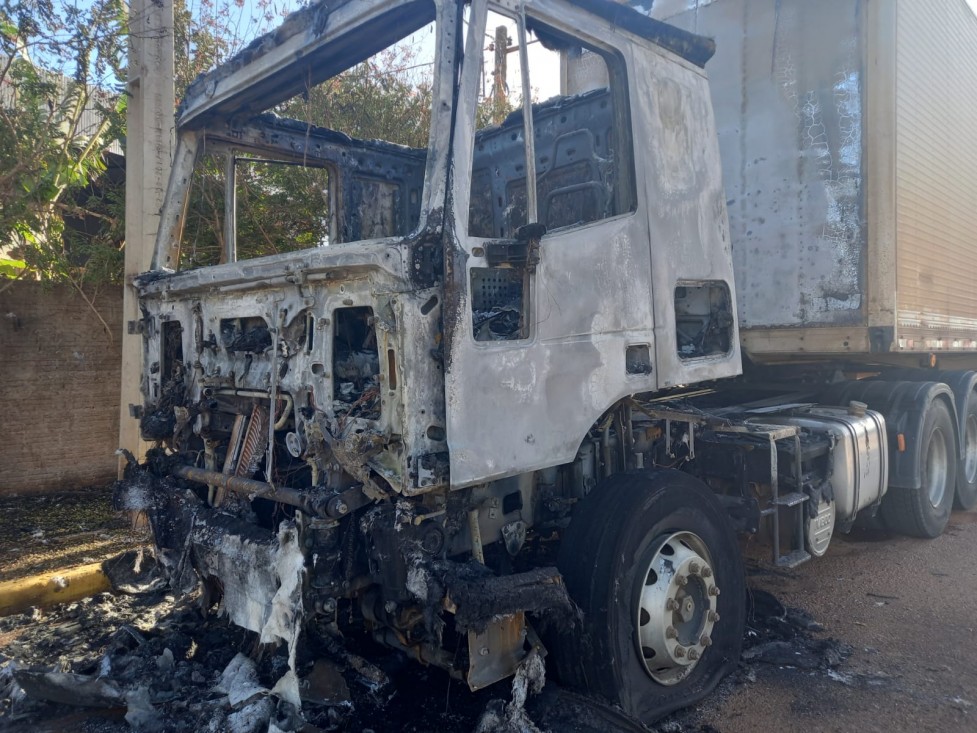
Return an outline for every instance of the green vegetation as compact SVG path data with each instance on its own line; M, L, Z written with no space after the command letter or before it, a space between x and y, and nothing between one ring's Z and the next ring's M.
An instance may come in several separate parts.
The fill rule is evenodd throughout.
M15 278L70 283L80 290L122 280L124 257L124 174L127 17L123 0L29 0L0 7L0 291ZM416 148L426 147L432 102L431 65L419 59L417 46L405 41L272 110L276 114L347 133L360 139L380 139ZM237 164L239 257L246 258L315 246L331 239L328 170L248 162ZM185 0L176 0L174 15L177 95L199 74L224 61L251 38L281 20L269 0L258 0L248 18L239 0L207 0L190 11ZM204 151L191 190L183 256L185 266L219 263L223 252L224 160ZM511 108L496 109L488 98L478 112L482 123L505 115Z
M121 0L96 0L85 8L55 5L49 0L15 4L0 10L0 276L69 281L79 288L85 280L112 280L121 265L121 201L104 176L107 167L105 152L111 140L120 138L124 116L123 98L103 90L105 79L118 78L125 49L124 16Z

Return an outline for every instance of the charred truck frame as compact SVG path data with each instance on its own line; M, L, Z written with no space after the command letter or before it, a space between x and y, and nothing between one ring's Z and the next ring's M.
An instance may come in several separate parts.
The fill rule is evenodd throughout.
M889 445L883 416L844 396L844 408L819 406L810 392L778 393L737 378L742 372L732 260L719 151L705 66L714 44L606 0L340 0L311 6L190 87L179 113L177 150L163 211L153 271L138 277L144 342L143 406L132 409L155 448L119 485L122 504L148 510L161 557L176 587L203 588L203 600L268 642L285 641L293 652L305 624L319 623L338 635L359 630L481 688L508 676L545 649L561 679L648 721L705 695L738 660L746 602L737 532L767 537L777 564L791 566L825 552L834 530L848 531L859 512L875 514L889 483ZM425 149L364 140L268 112L423 28L433 49L429 138ZM322 238L276 255L237 260L244 242L235 224L240 169L258 161L321 171ZM928 481L934 515L916 533L940 533L956 477L954 404L935 400L936 407L904 418L937 425L910 468ZM216 264L188 268L190 200L196 168L207 155L227 165L222 250ZM509 26L520 69L519 106L496 124L480 124L485 38L500 20ZM559 95L534 105L534 45L559 57ZM931 399L951 389L923 386Z

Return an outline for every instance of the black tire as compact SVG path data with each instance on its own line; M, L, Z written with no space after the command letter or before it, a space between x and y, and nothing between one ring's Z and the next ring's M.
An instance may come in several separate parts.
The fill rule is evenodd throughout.
M977 506L977 392L971 392L967 398L967 403L964 407L964 417L960 440L962 448L962 454L958 468L954 505L956 509L968 510Z
M899 533L922 538L934 538L940 536L948 523L955 493L958 462L954 427L950 411L943 400L934 399L927 409L920 435L921 445L920 459L921 485L919 489L909 489L890 487L883 500L881 509L886 526L891 530Z
M705 484L679 471L660 471L620 474L607 480L580 503L562 540L558 562L571 597L583 611L583 622L561 632L548 645L558 676L565 684L613 703L645 724L691 704L707 695L739 661L745 620L745 581L738 543L725 511ZM667 685L654 680L645 662L648 652L639 647L639 624L649 624L641 592L650 586L652 560L660 561L666 542L690 535L708 556L709 578L683 576L690 587L714 582L721 592L710 600L701 596L696 614L714 601L718 620L707 632L712 642L700 647L701 655L684 678ZM678 568L668 567L676 572L661 577L678 579Z

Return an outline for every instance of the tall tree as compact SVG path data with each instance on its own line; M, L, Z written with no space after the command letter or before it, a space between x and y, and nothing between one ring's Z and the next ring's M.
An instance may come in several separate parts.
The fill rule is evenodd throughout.
M70 281L78 285L85 278L84 266L79 266L80 251L70 255L65 234L65 218L100 218L114 225L112 207L97 205L103 211L88 210L88 199L99 194L91 185L105 169L104 153L110 142L121 135L124 107L113 84L123 63L125 18L121 0L96 0L83 6L68 4L55 6L50 0L17 2L0 10L0 273Z
M70 282L78 286L121 280L123 264L123 181L120 172L106 169L109 152L124 153L126 97L122 80L126 79L127 15L125 0L19 0L0 7L0 278L26 278ZM191 13L185 0L175 0L175 47L177 63L177 87L181 92L196 75L216 65L279 19L270 0L259 0L246 8L243 0L202 0Z

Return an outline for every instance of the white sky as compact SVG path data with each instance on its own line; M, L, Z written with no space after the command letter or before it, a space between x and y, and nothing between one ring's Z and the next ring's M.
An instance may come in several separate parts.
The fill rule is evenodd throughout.
M560 62L558 53L545 49L540 43L534 42L530 33L530 42L527 49L529 63L531 95L535 101L543 101L560 94ZM484 40L483 71L484 75L483 88L485 96L491 95L492 89L494 58L494 51L489 49L494 42L495 30L499 25L507 25L510 47L517 47L519 42L515 22L490 11L486 26L486 36ZM521 54L516 50L507 55L507 83L510 99L517 104L522 98L521 89Z
M527 51L532 71L530 81L533 99L538 102L560 94L560 67L559 54L548 50L531 40ZM494 51L491 47L494 42L495 30L498 25L507 25L510 44L513 48L519 45L515 22L494 13L490 13L483 42L483 76L482 90L485 97L492 94ZM428 67L433 64L435 39L431 24L405 39L402 43L412 48L416 54L414 65ZM507 55L507 84L510 98L515 105L521 100L521 68L519 51L513 50ZM464 28L467 34L467 21Z

